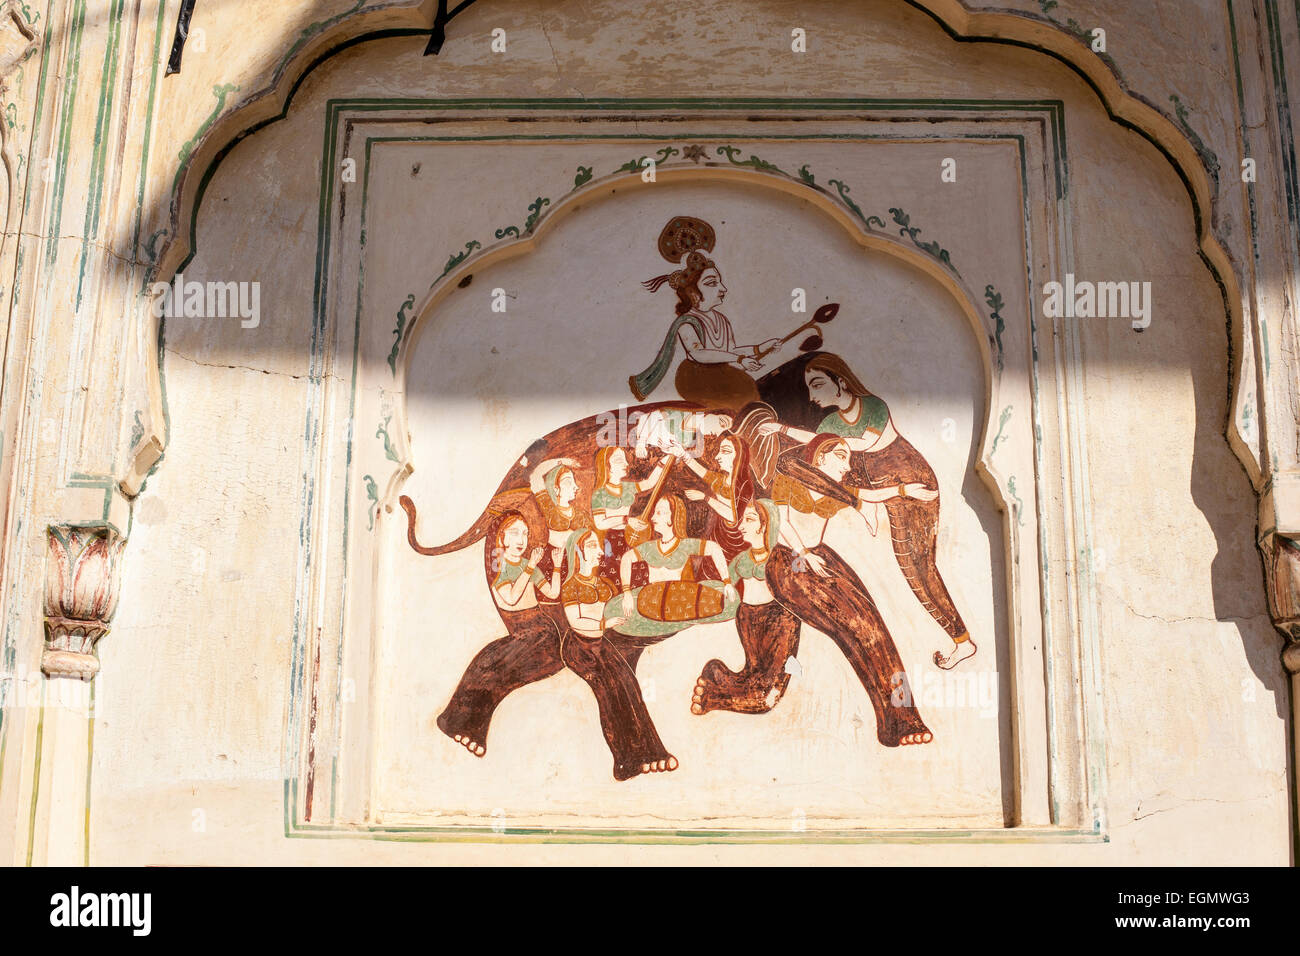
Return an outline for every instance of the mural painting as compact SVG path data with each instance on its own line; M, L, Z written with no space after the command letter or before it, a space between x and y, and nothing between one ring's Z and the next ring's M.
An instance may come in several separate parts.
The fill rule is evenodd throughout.
M840 306L828 303L788 335L745 346L720 308L728 291L711 253L717 240L711 224L680 215L662 229L657 250L675 269L643 283L651 294L667 288L676 293L675 313L653 362L627 382L639 405L595 414L539 437L522 453L469 529L449 543L428 547L417 540L417 504L403 495L410 547L433 558L484 542L484 577L506 632L476 653L436 721L440 730L475 756L486 756L493 713L510 693L569 669L590 686L617 780L675 770L679 763L660 738L638 683L637 665L646 649L698 625L732 621L745 659L739 672L717 659L704 662L694 686L681 688L681 705L700 717L716 710L761 715L777 707L790 681L804 623L831 639L851 666L874 712L877 741L885 747L924 745L934 739L915 703L895 641L862 577L824 540L831 517L850 510L862 535L886 535L911 592L950 640L932 656L935 667L949 670L977 652L935 561L941 493L931 466L896 429L886 401L870 391L841 357L823 347ZM664 383L678 356L675 399L648 400Z

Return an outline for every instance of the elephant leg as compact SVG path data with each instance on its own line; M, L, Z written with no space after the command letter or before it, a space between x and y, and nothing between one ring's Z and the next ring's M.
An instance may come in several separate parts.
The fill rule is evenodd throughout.
M616 780L625 780L642 773L674 770L677 765L676 759L665 750L646 707L637 678L623 656L605 639L589 640L570 632L564 636L562 648L564 663L589 685L597 701L602 731L614 761L613 772Z
M875 711L878 741L887 747L929 742L933 737L915 708L902 660L884 622L856 572L833 550L823 543L810 550L825 561L826 577L810 569L794 570L794 553L784 544L775 549L767 565L767 580L777 600L801 619L826 634L842 651L857 675Z
M490 722L497 706L512 692L526 685L554 675L564 668L560 650L560 630L553 616L545 607L503 614L510 633L486 646L472 659L449 703L437 719L437 725L444 733L478 756L484 756Z
M740 672L733 672L720 660L711 660L706 664L696 686L691 712L702 714L715 709L757 714L769 712L783 696L791 679L785 668L786 662L797 653L800 633L800 620L776 600L763 605L741 605L737 612L736 627L745 655L745 664Z

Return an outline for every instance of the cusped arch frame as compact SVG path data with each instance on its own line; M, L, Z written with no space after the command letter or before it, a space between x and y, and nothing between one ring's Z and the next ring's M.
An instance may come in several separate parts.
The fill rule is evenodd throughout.
M1231 398L1226 437L1258 492L1266 481L1259 462L1237 426L1246 398L1243 388L1246 346L1240 284L1227 252L1213 232L1216 191L1198 149L1172 119L1129 88L1111 66L1078 37L1053 20L1018 11L972 11L960 0L901 0L932 18L955 41L1001 43L1032 49L1064 63L1082 77L1098 97L1111 120L1141 135L1165 156L1186 187L1192 204L1200 257L1220 287L1231 331ZM314 68L341 51L367 40L428 34L436 8L435 0L370 4L359 0L355 7L303 29L273 70L269 83L216 117L182 155L171 189L166 238L147 281L168 281L192 259L196 246L197 212L207 185L223 157L241 140L262 127L284 118L295 93ZM151 397L144 427L128 454L127 475L146 475L159 466L167 443L168 422L159 345L161 325L145 310L151 343L147 351L151 367L145 371ZM135 495L141 482L127 478L122 486Z

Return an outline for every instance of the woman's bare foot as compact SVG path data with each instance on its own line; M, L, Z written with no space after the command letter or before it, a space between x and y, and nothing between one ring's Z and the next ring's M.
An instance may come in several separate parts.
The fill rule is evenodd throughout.
M642 773L648 773L669 772L677 769L678 765L676 758L671 755L667 755L666 758L642 764Z
M696 715L703 715L713 708L706 706L706 701L710 696L711 685L701 676L697 681L693 693L691 708L691 712Z
M975 643L967 635L966 639L960 642L955 642L953 651L946 656L937 650L933 657L935 664L942 669L949 670L962 661L973 656L977 650Z
M452 739L464 747L471 753L478 757L483 757L485 753L485 746L467 736L459 734L455 734Z
M899 743L902 746L917 744L925 744L932 741L933 736L928 730L923 732L907 734L900 738Z

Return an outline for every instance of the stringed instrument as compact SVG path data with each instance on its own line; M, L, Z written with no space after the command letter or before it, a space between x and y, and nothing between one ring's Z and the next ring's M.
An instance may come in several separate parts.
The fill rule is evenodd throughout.
M661 475L654 487L644 509L638 517L646 526L643 531L638 531L629 524L624 531L625 540L629 549L635 549L653 538L654 532L650 525L651 516L660 494L676 460L676 457L669 457Z

